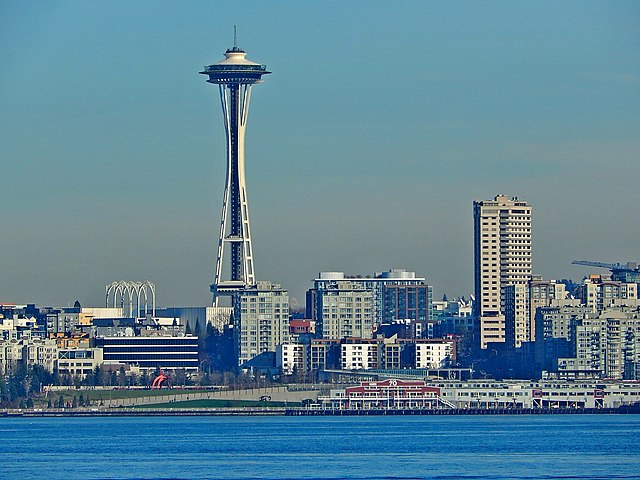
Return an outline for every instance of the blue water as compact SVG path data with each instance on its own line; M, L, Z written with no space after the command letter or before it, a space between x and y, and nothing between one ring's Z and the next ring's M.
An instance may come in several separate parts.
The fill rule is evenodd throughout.
M83 479L458 479L611 479L640 479L640 415L549 415L545 416L419 417L189 417L46 418L0 419L0 479Z

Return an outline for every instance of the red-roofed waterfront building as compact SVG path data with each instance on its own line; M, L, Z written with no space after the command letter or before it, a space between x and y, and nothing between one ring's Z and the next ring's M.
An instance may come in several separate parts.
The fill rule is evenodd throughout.
M440 387L428 386L424 381L416 380L410 380L388 379L389 380L364 382L357 386L348 387L342 390L331 390L329 397L318 397L324 408L352 410L399 409L424 409L451 408L440 397Z

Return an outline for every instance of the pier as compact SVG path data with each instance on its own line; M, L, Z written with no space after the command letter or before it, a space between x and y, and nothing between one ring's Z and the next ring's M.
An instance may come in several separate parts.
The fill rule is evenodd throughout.
M640 408L619 407L621 408L458 408L436 409L306 409L302 408L285 410L285 416L367 416L438 415L528 415L571 414L623 414L640 413Z
M448 416L455 415L460 416L483 415L555 415L630 414L640 414L640 405L626 405L621 407L611 408L443 408L369 409L351 409L300 407L247 407L217 408L121 408L60 409L56 408L48 409L8 409L0 410L0 418L45 417L69 417L130 416L134 417L147 416L406 416L427 415Z

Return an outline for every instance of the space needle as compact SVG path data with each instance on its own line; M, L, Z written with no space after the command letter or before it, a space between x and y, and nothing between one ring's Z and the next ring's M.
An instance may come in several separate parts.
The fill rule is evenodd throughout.
M270 73L264 65L249 61L246 57L246 52L237 47L237 41L234 27L234 46L225 52L225 59L212 65L206 66L201 73L208 76L207 83L218 84L222 108L226 137L227 169L214 281L210 288L213 295L213 306L217 308L219 296L230 296L239 290L256 284L254 269L245 175L244 142L252 85L262 82L262 76ZM231 250L227 274L223 267L226 250Z

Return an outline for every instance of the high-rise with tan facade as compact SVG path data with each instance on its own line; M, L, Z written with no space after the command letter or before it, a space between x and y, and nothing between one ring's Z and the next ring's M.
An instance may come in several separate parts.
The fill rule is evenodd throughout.
M540 275L533 275L531 280L525 284L515 284L506 286L503 290L504 296L503 300L505 320L505 343L511 347L520 348L524 342L534 342L536 337L535 320L536 309L542 307L548 307L566 300L567 294L565 285L554 280L543 280Z
M531 238L531 220L532 208L527 202L521 201L516 197L510 198L498 194L493 200L475 201L473 205L474 223L474 261L475 297L475 316L477 324L477 344L482 348L487 348L487 344L492 342L505 343L505 288L511 285L525 285L531 279L532 271Z
M289 293L278 284L265 281L258 281L255 286L245 288L237 291L233 302L234 306L233 319L235 351L239 366L259 355L266 352L276 352L277 346L281 345L290 341L289 326Z

